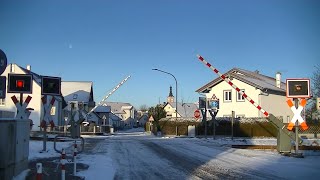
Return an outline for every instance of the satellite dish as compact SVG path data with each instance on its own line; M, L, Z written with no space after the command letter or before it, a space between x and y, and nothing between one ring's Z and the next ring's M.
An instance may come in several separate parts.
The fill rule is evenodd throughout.
M6 68L7 66L7 58L4 52L0 49L0 74L2 74Z

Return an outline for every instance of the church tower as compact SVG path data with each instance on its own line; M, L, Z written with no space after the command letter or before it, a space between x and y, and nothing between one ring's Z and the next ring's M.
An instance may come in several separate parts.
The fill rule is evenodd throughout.
M174 101L174 97L172 91L172 86L170 86L170 90L169 95L167 98L167 102L169 103L173 103Z

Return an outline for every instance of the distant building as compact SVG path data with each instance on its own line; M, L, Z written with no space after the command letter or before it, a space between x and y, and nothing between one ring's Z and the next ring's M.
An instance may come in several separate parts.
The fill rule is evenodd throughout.
M167 103L164 104L163 107L166 113L166 117L168 118L172 117L176 117L176 104L178 105L178 108L177 117L182 117L186 118L189 117L193 117L194 112L197 108L198 110L198 105L194 103L180 103L175 103L174 97L172 93L172 88L170 85L169 95L167 98Z
M198 110L198 105L194 103L177 103L178 107L177 117L187 118L191 118L194 117L194 113L197 108ZM165 110L167 114L167 118L174 117L176 117L176 112L175 114L176 107L176 103L167 103L166 105L165 103L164 110Z
M107 102L103 105L108 106L112 107L111 108L111 113L116 116L120 118L120 128L126 128L124 127L131 128L135 125L135 124L137 120L137 112L135 108L130 103L112 102ZM117 119L118 120L117 118L112 117L113 119ZM113 124L115 124L114 122Z
M99 117L99 122L96 123L99 125L105 125L112 126L113 124L111 118L110 120L111 107L109 106L98 106L95 110L94 108L94 113L98 115Z
M286 84L283 82L281 82L281 74L277 73L275 78L267 76L261 74L257 71L253 72L237 68L233 68L226 73L224 75L230 79L234 84L244 92L252 99L256 102L265 110L269 113L271 113L276 116L282 116L284 122L290 121L293 116L292 112L286 103ZM218 77L196 90L196 92L201 93L205 93L207 98L211 98L215 95L219 100L219 104L220 108L217 117L231 117L231 111L235 111L236 117L264 117L264 114L263 114L243 97L234 89L227 83L219 77Z
M75 104L75 108L78 108L79 103L83 103L84 107L84 110L89 111L95 106L95 104L93 96L93 83L89 81L62 81L61 84L61 92L64 97L65 100L68 104L68 109L70 109L70 104L73 103Z
M174 97L172 91L172 86L170 86L169 96L167 97L167 101L168 103L172 103L175 102Z
M87 122L95 122L97 125L100 121L101 123L101 118L95 114L91 113L88 117L86 114L88 112L95 106L95 103L93 97L93 83L89 81L62 81L61 84L61 92L64 97L65 101L67 102L67 106L64 110L64 117L70 117L71 104L73 104L75 109L73 110L79 110L79 105L82 105L83 107L85 117Z

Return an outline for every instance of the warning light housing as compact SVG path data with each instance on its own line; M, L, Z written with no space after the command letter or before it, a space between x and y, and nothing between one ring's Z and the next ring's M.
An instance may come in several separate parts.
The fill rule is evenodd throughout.
M287 79L286 82L286 94L288 98L309 98L310 96L310 79Z
M19 93L32 94L32 75L28 74L8 74L8 93Z
M41 94L44 95L50 95L57 96L61 95L61 79L60 77L42 76L41 86L42 92Z

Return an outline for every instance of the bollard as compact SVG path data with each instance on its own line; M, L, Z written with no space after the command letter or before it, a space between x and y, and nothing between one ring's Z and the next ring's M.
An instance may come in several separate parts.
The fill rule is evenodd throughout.
M77 149L77 145L75 140L74 149L74 168L73 175L76 176L76 163Z
M36 176L36 180L41 180L42 178L42 163L37 163L36 166L37 172Z
M65 160L66 156L65 151L66 150L62 149L61 158L61 180L65 180Z

